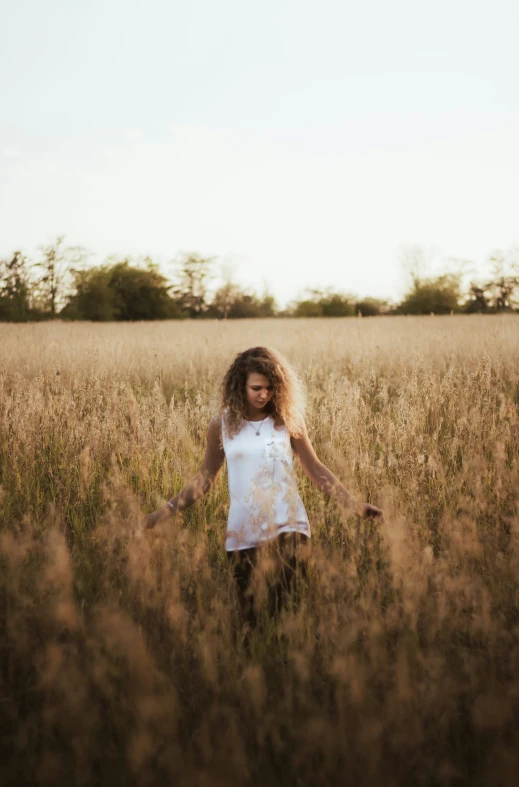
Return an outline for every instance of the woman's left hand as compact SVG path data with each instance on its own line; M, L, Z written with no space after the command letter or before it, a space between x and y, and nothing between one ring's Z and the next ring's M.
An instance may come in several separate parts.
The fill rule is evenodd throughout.
M363 507L363 517L369 519L378 519L383 520L384 516L382 509L370 504L366 503Z

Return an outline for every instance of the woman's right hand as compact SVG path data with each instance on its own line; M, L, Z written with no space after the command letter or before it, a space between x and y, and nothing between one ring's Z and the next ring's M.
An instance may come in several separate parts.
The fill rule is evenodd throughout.
M151 529L160 523L168 519L172 518L173 514L173 510L167 505L162 508L158 510L147 515L145 519L145 529Z

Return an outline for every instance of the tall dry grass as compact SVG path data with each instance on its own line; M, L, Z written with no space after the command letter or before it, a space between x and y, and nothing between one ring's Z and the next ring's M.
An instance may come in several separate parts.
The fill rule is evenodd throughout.
M0 776L2 785L324 785L516 785L519 771L519 463L519 323L515 317L438 317L355 320L111 325L59 324L0 326L0 617ZM385 508L386 520L382 526L347 518L302 476L299 484L313 529L312 558L298 601L273 622L263 615L247 649L241 639L223 544L228 501L224 474L206 499L184 514L184 525L143 532L141 512L152 510L179 490L201 460L206 424L215 408L218 381L236 351L257 343L274 345L290 359L308 386L308 429L321 459L358 495Z

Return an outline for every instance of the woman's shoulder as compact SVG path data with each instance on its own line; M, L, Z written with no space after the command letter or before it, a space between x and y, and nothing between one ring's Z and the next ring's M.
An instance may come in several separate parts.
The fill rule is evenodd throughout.
M208 432L221 432L222 428L222 421L223 419L222 414L218 413L213 416L210 420L208 424Z
M218 413L209 420L207 431L207 442L215 448L221 449L223 445L222 416Z

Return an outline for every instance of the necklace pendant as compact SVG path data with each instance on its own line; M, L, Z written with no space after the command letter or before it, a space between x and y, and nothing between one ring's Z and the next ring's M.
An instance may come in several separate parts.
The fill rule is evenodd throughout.
M259 436L260 432L258 431L256 431L256 436Z

